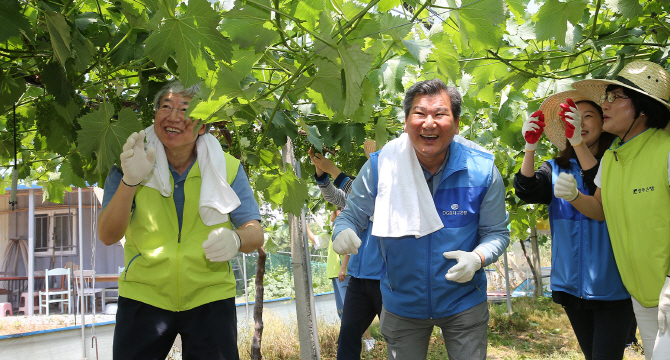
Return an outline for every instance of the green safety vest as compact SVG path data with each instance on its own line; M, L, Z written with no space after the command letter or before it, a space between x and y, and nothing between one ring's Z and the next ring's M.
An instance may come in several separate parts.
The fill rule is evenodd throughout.
M620 139L614 142L602 159L601 192L604 212L618 269L624 284L631 295L645 307L658 307L660 291L670 270L670 187L668 181L668 155L670 151L670 134L660 129L648 129L619 147Z
M185 200L184 204L182 229L180 234L177 215L172 193L169 197L163 197L158 190L140 185L134 197L135 207L125 237L124 254L126 269L119 280L119 295L170 311L185 311L204 304L236 296L236 280L229 262L212 262L206 259L202 244L208 237L209 232L220 227L233 228L230 221L212 226L204 225L199 214L199 203L201 183L201 174L196 160L190 170L184 183ZM240 161L225 153L226 160L227 182L232 185L238 170ZM174 188L174 180L171 176L171 184Z
M342 256L336 253L333 248L332 242L333 241L329 240L329 244L327 261L326 268L326 277L330 279L339 277L340 267L341 269Z

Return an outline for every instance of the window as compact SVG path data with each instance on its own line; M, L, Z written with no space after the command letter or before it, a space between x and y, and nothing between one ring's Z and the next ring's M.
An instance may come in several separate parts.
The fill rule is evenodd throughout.
M72 213L65 212L61 211L36 211L35 218L35 256L70 255L76 254L76 216Z

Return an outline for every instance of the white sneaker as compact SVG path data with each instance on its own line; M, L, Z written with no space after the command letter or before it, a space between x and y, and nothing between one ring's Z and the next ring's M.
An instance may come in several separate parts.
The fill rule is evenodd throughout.
M376 343L376 341L373 337L372 339L365 339L363 340L365 345L365 351L371 351L374 347Z

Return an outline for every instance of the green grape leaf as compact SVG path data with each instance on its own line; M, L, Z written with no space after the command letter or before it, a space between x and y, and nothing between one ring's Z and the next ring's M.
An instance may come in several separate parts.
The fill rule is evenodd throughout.
M0 110L4 107L10 107L16 103L21 97L24 93L26 89L26 81L22 78L13 78L9 73L9 68L6 74L3 70L0 70Z
M271 12L265 9L254 6L249 3L237 2L234 9L226 13L224 18L221 24L221 28L228 34L233 43L238 44L240 48L248 48L256 42L255 52L261 53L265 50L265 46L275 42L279 37L278 33L272 30L272 21ZM270 7L272 6L270 0L256 0L257 3ZM307 9L311 4L304 4ZM260 38L261 42L257 43Z
M113 65L118 66L130 62L143 56L144 46L143 40L147 37L147 33L143 32L138 33L136 30L130 30L128 34L119 33L111 42L110 44L114 49L109 56ZM128 40L118 45L116 44L126 35L128 36Z
M59 170L60 174L60 178L62 182L65 186L71 186L69 185L75 186L79 188L86 188L87 185L84 179L76 175L73 169L71 164L66 161L61 164Z
M297 2L294 10L292 14L295 17L304 20L302 24L305 28L311 31L315 30L317 22L321 13L324 9L323 8L324 5L322 0L303 0Z
M428 58L432 52L432 44L430 40L426 39L419 40L403 40L403 43L407 49L414 57L418 62L420 64L422 64L428 60Z
M251 88L252 91L247 92L247 88L243 86L242 82L251 72L253 67L264 54L256 54L253 50L235 52L232 65L223 64L217 73L213 73L207 77L204 83L207 89L214 90L204 99L199 98L203 95L197 96L191 103L191 105L186 113L193 118L208 120L226 104L231 100L235 98L239 100L250 100L255 92L255 88Z
M134 1L124 0L120 0L121 6L121 11L124 15L128 21L131 27L136 28L143 26L147 21L147 17L143 14L144 10L140 3Z
M44 121L49 123L41 130L41 134L46 139L47 149L56 153L63 154L68 153L74 140L73 128L61 116L54 116Z
M452 17L459 25L461 35L461 39L464 46L468 45L475 51L492 48L497 48L502 40L503 31L502 27L505 20L504 5L502 0L465 0L459 10L452 11Z
M344 111L343 112L345 116L350 116L355 112L359 105L362 94L362 83L364 78L371 69L373 58L355 46L347 47L339 47L338 50L344 71L346 80L346 88L345 92L346 96Z
M408 22L408 19L394 16L389 12L379 14L378 16L379 22L381 29L383 35L391 36L394 41L402 41L412 29L412 23Z
M211 7L207 0L191 0L188 4L186 13L179 18L173 17L161 10L152 19L148 25L156 30L145 42L144 53L157 64L162 66L173 52L176 53L176 60L181 81L188 87L199 81L198 70L207 71L198 66L204 57L210 56L205 48L209 49L215 59L222 59L229 62L232 56L232 49L229 40L220 33L217 28L220 18L218 14Z
M61 179L53 178L48 181L38 181L37 184L42 187L42 202L51 202L59 204L62 204L63 202L66 190L66 186L62 183Z
M84 72L90 65L92 58L92 54L95 53L92 43L87 39L80 35L79 37L75 37L72 42L73 56L72 60L74 64L74 69L78 72Z
M259 152L259 159L262 164L268 165L283 166L283 163L281 155L277 148L273 148L269 149L261 149Z
M575 26L580 20L588 2L587 0L571 0L564 3L557 0L547 0L540 8L538 12L534 17L536 24L536 31L537 41L548 40L554 38L559 45L566 45L567 23L568 21Z
M641 15L642 11L642 7L638 0L606 0L604 1L608 8L615 12L619 14L624 18L629 19L635 18Z
M72 126L76 117L80 114L80 108L71 98L65 107L59 104L55 104L55 108L58 114L66 121L69 126Z
M103 103L98 110L92 112L80 118L79 122L82 128L78 133L79 145L79 151L85 156L89 156L95 152L97 159L96 174L109 170L116 161L122 150L123 145L132 133L142 130L142 125L137 115L129 108L122 109L118 116L119 120L115 122L109 122L114 112L112 105L108 103Z
M82 159L79 153L77 152L72 152L66 159L66 161L70 163L71 165L72 170L76 176L83 178L85 178L84 164Z
M378 6L378 11L381 13L389 12L391 10L402 3L402 0L383 0L385 1L380 1L377 6Z
M70 98L70 94L74 89L71 83L67 79L61 67L55 62L51 62L43 67L43 70L41 74L41 79L49 94L53 95L55 99L59 104L64 105L67 103Z
M471 73L479 89L484 89L488 84L504 78L508 74L509 70L505 64L500 62L492 62L484 60L479 61L472 61L466 66L473 68Z
M71 44L71 39L70 30L64 16L49 10L45 8L45 18L50 36L52 48L56 57L62 65L65 65L66 61L73 56L70 44Z
M377 104L376 95L376 89L372 86L370 81L364 77L362 85L362 103L351 117L351 120L361 123L367 123L370 119L375 106Z
M460 79L461 75L460 65L458 61L459 57L458 53L454 45L450 40L450 36L446 33L442 33L434 37L434 43L436 48L431 55L431 59L435 60L438 68L439 74L455 83Z
M310 87L314 91L318 93L323 101L332 112L342 108L344 105L344 99L341 85L340 70L337 65L328 60L318 58L313 61L318 70ZM320 105L319 99L315 99L314 96L309 96L314 99L319 109L321 111L325 110Z
M156 12L160 9L161 5L161 1L159 0L139 0L139 2L143 4L150 10L155 13Z
M388 132L386 129L387 123L387 119L384 117L380 117L377 121L375 128L375 136L376 146L378 150L385 145L388 139Z
M364 142L366 137L364 125L360 123L350 123L348 124L336 124L331 126L330 130L333 134L333 138L341 147L345 152L352 152L352 144L360 145Z
M381 94L387 96L388 96L404 92L404 88L402 81L408 63L406 58L402 57L389 60L381 65L379 73L381 76Z
M301 126L307 134L307 140L317 149L323 148L323 141L320 136L320 133L317 126L310 126L305 123L304 118L301 118L300 121Z
M506 3L508 7L512 12L516 18L523 19L525 14L526 14L527 5L528 1L526 0L506 0Z
M98 14L94 12L86 12L79 14L75 15L74 19L74 23L77 28L78 29L83 32L87 30L90 25L101 23L100 18Z
M18 36L23 32L27 34L33 33L29 22L21 12L22 8L18 0L0 0L0 42L3 43L11 37Z
M279 110L275 115L271 124L270 130L268 134L272 139L277 146L283 146L287 141L287 137L294 139L298 133L298 128L296 124L288 118Z
M282 173L276 174L265 173L259 176L256 182L256 190L264 193L264 199L282 207L285 212L299 216L304 206L307 202L309 198L307 185L296 176L290 164L286 164L286 171Z
M272 238L268 236L267 240L264 245L263 248L267 253L277 254L279 247L272 239Z

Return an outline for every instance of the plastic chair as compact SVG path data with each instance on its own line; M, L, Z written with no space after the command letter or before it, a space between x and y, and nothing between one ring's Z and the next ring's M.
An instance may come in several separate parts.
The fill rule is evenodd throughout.
M70 271L69 269L61 268L56 268L54 269L45 271L45 289L39 291L39 313L43 314L43 307L46 311L48 317L50 309L49 308L51 303L56 303L60 304L60 309L63 313L63 305L68 305L68 313L71 313L71 309L72 293ZM61 284L60 288L51 287L52 281L54 277L60 277Z
M14 290L10 291L8 281L0 281L0 303L5 302L10 302L17 291L18 290ZM4 277L7 276L13 276L13 272L9 271L0 271L0 276Z
M80 296L84 296L84 301L86 304L86 299L89 298L90 303L93 307L96 306L96 294L100 294L102 301L102 309L106 308L105 307L105 300L103 294L103 288L93 288L93 282L95 274L95 270L75 270L74 275L75 293L76 297L75 310L80 306ZM82 271L83 273L83 284L82 281ZM79 310L75 311L78 312Z
M116 287L112 287L106 288L103 290L103 310L105 309L105 305L104 304L110 302L110 301L114 302L118 302L119 291L118 286ZM125 267L119 265L118 269L118 273L121 275L125 269Z
M11 303L5 302L2 303L0 303L0 308L1 314L0 312L0 317L4 317L7 315L7 311L11 317L12 313L12 307Z
M44 288L40 286L44 281L43 279L39 281L35 279L34 285L37 290L33 291L34 296L33 303L33 312L36 313L39 311L39 291L44 291ZM19 300L19 307L17 313L24 312L22 313L27 314L27 299L29 295L29 291L25 291L21 293ZM37 277L39 276L44 277L45 275L45 271L34 271L34 276Z

